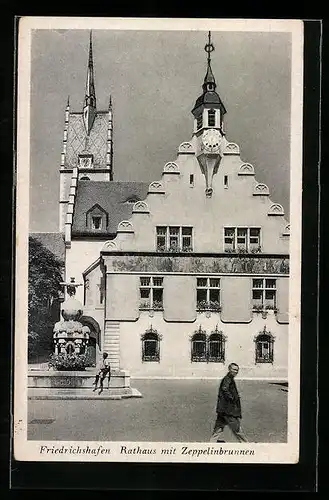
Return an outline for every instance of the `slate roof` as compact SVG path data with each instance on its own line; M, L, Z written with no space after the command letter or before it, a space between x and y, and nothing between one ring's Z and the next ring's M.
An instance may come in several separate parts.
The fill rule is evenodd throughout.
M86 181L80 180L78 184L77 194L74 212L72 230L72 236L86 235L105 236L109 234L116 234L118 224L122 221L130 218L132 214L133 203L126 202L130 199L141 200L146 199L149 183L141 182L91 181ZM106 232L94 230L86 226L87 213L94 205L98 205L108 213L108 226Z
M108 112L102 111L98 111L89 135L87 135L83 119L83 114L75 112L69 115L67 146L65 158L65 168L72 168L78 165L78 154L87 153L91 153L94 157L94 168L106 168L107 139L108 135Z
M192 111L192 113L200 107L198 106L204 105L206 108L214 106L215 107L220 107L221 110L224 115L226 113L226 109L219 96L216 91L208 91L206 92L205 92L197 98L195 105Z
M55 256L64 261L65 255L65 247L63 234L59 232L32 232L28 234L37 240L42 243L44 247L51 251Z

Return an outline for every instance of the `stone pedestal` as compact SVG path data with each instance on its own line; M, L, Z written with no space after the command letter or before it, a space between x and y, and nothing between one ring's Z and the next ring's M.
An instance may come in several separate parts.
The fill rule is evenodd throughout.
M104 390L100 396L97 391L93 392L93 384L96 374L94 370L78 371L63 371L41 370L29 370L28 375L28 399L119 399L131 397L142 397L140 392L130 386L130 376L128 372L124 370L116 371L112 372L110 382L108 385L108 378L105 379L103 384Z

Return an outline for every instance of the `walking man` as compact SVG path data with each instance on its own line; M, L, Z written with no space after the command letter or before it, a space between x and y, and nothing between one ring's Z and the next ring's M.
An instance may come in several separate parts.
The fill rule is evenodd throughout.
M99 395L103 392L103 383L107 375L108 375L108 387L109 385L111 376L111 372L110 363L108 357L108 353L104 352L95 377L95 381L93 383L94 387L93 391L96 391L98 386L98 381L100 385Z
M213 442L226 442L222 439L224 427L227 425L240 442L248 442L248 441L241 428L241 408L240 399L234 378L238 374L239 366L235 363L231 363L228 367L228 373L223 378L220 384L218 395L216 413L217 411L217 417L212 435L210 441Z

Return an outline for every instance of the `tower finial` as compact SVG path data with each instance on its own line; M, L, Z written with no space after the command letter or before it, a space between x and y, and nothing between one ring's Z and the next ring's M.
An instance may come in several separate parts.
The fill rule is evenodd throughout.
M215 49L214 45L211 40L211 31L209 31L208 34L208 42L205 46L204 49L207 53L207 71L204 80L204 91L214 91L216 87L215 77L214 77L211 66L211 54Z
M215 50L215 48L211 40L211 31L209 31L208 34L208 42L205 46L205 51L206 51L208 55L207 58L207 62L209 66L211 62L211 58L210 54Z
M94 79L93 57L92 38L92 31L90 31L89 48L89 52L87 73L86 86L84 104L83 113L86 131L88 135L89 134L93 124L96 113L96 99Z

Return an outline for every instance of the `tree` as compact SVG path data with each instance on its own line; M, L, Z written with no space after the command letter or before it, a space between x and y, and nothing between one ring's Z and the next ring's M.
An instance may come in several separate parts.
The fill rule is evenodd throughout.
M28 342L29 360L51 346L53 322L52 313L52 306L55 300L58 300L61 289L60 283L63 278L62 274L64 267L64 262L58 258L40 242L35 238L29 237L29 261L28 284Z

